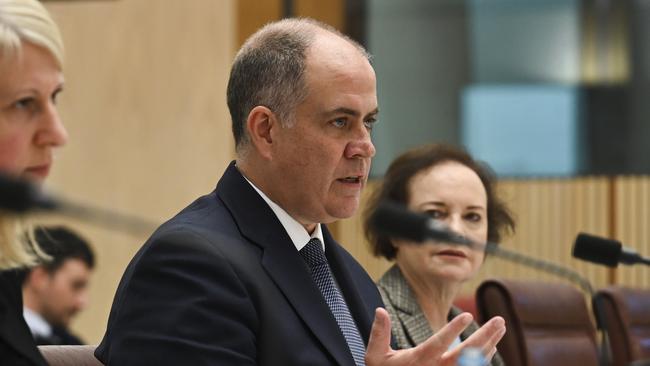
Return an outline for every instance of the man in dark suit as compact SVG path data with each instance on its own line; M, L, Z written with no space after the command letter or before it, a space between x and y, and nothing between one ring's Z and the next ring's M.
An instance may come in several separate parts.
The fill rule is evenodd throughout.
M363 49L333 29L314 21L289 19L267 25L252 36L237 54L231 72L227 94L238 155L211 194L201 197L161 227L150 238L129 265L118 288L104 337L95 354L106 365L364 365L401 365L420 360L436 365L452 365L459 351L445 352L472 317L460 316L421 347L399 352L390 348L390 324L379 295L375 285L358 263L332 238L324 224L355 214L375 150L369 135L378 113L374 72ZM504 326L496 320L484 327L468 345L492 348L497 343L491 335Z
M88 302L88 286L94 265L94 254L87 241L78 234L68 228L61 226L53 227L40 227L35 230L35 238L40 247L51 259L25 271L22 283L22 287L25 319L35 340L38 345L79 345L84 343L79 338L68 330L69 325L73 317L86 307Z

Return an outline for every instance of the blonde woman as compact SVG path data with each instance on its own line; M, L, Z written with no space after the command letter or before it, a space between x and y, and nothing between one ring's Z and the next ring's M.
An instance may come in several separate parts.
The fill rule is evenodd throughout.
M42 5L37 0L0 0L0 173L40 183L48 176L53 162L53 150L66 142L67 134L59 118L56 107L56 98L63 87L62 63L63 59L63 46L58 28ZM0 303L0 365L47 365L38 351L22 316L23 309L20 285L14 269L34 264L38 252L30 240L20 233L25 232L20 220L0 211Z

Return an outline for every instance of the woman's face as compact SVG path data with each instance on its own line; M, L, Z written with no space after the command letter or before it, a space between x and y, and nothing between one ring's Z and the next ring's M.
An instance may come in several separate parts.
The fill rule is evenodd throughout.
M63 86L63 75L53 56L43 48L23 42L22 53L13 60L0 63L0 171L15 176L39 182L46 178L53 162L53 149L67 142L67 133L59 118L56 106L56 98Z
M419 173L412 178L409 185L410 200L407 205L413 211L424 213L448 226L451 230L477 242L486 242L488 230L487 221L487 197L485 189L478 175L471 169L457 162L443 162ZM397 247L396 260L401 269L424 280L462 282L472 278L481 266L485 253L463 246L438 243L416 244L395 240L394 243Z

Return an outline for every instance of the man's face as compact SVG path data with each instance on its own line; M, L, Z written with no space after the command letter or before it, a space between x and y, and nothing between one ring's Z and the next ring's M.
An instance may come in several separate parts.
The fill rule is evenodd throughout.
M358 208L362 189L366 183L372 158L376 152L369 136L377 114L376 81L374 72L366 58L347 42L337 37L328 34L319 36L307 53L305 77L309 96L296 108L293 126L277 129L273 137L274 149L271 163L279 176L274 178L278 203L293 217L310 230L317 223L325 223L352 216Z
M49 275L46 285L42 287L41 300L42 298L42 315L51 325L68 326L73 316L86 307L88 301L87 288L91 273L90 268L82 261L78 259L67 259L60 268L53 273Z

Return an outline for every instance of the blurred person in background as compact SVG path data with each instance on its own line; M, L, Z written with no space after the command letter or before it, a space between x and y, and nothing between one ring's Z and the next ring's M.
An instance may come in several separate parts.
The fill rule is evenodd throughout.
M380 186L374 193L365 212L365 231L370 243L373 254L396 262L378 281L378 286L391 320L393 335L400 349L412 348L422 343L463 311L452 305L464 283L476 275L485 258L485 253L468 247L435 242L425 243L414 243L377 234L369 222L370 216L382 202L393 202L402 204L412 211L425 214L444 224L455 233L479 243L499 241L503 233L514 231L514 222L506 207L496 196L495 187L496 180L488 167L480 164L462 150L447 145L427 145L410 150L399 157L389 167ZM449 348L455 347L470 336L479 327L473 322ZM499 366L504 364L494 348L483 352L492 358L491 366Z
M40 184L48 175L53 162L54 149L66 143L67 133L62 124L56 108L56 99L63 86L63 45L59 30L44 7L37 0L0 0L0 173ZM24 235L26 225L20 219L5 212L0 212L0 300L0 365L47 365L39 352L23 317L22 294L18 268L36 264L42 253L29 235Z
M38 345L79 345L84 343L79 338L68 330L72 318L87 306L88 300L88 284L95 264L94 255L86 240L68 228L61 226L57 227L40 227L35 232L36 241L43 252L51 258L28 270L24 277L23 286L24 317Z

